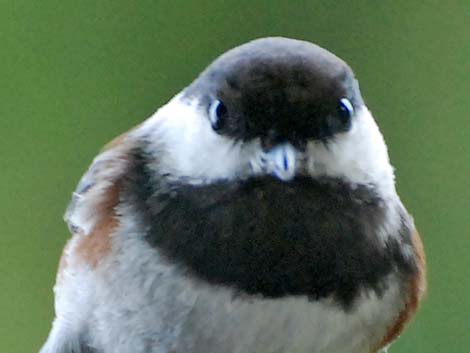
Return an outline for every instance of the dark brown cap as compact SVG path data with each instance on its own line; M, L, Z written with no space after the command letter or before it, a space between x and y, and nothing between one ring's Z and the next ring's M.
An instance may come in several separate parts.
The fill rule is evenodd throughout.
M312 43L304 41L276 37L258 39L230 50L222 55L206 68L202 73L185 91L186 97L196 97L209 110L212 103L218 99L224 106L224 123L219 133L238 139L247 140L258 137L265 138L274 136L279 140L287 140L291 141L315 139L326 139L337 133L349 129L350 124L343 124L340 108L340 100L346 97L356 111L363 103L357 82L351 69L344 61L328 51Z

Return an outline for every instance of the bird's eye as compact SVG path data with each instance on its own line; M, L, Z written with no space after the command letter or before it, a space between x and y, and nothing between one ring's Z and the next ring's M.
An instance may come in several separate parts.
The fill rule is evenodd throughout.
M223 103L219 100L216 100L211 103L209 110L209 117L211 125L214 131L217 131L223 128L225 123L225 119L227 114L227 109Z
M351 121L351 119L354 113L354 108L352 104L349 99L345 98L341 98L339 102L338 111L339 116L342 121L345 125L349 125Z

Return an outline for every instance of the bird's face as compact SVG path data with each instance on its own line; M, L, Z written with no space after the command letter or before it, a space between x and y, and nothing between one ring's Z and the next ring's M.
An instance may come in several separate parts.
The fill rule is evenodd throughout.
M154 155L155 170L171 178L197 184L264 176L276 178L288 182L297 176L328 177L339 178L347 182L377 185L385 192L394 192L393 170L390 165L385 144L374 120L363 101L354 74L346 63L327 51L310 43L277 38L256 40L227 52L215 61L188 87L161 109L139 129L148 143L148 152Z

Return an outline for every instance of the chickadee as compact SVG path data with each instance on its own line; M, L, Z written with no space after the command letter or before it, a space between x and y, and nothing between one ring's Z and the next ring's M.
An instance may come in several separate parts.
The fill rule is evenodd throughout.
M394 175L382 136L362 97L352 69L335 55L309 42L280 38L263 38L244 44L220 56L190 85L139 126L113 141L98 155L78 185L65 217L73 235L63 252L55 288L56 319L41 353L375 353L396 339L417 308L425 288L425 268L422 244L411 218L396 193Z

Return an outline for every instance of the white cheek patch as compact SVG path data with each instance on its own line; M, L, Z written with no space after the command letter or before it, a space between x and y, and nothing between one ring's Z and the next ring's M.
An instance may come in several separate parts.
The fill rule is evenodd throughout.
M231 179L238 177L250 169L250 160L253 149L251 145L242 143L216 133L212 128L206 112L196 101L189 101L181 99L181 95L177 95L144 124L141 132L151 136L151 150L165 154L164 158L160 158L155 168L161 173L166 173L176 178L184 178L192 182L197 183L216 180Z
M372 116L365 106L357 111L351 130L347 132L339 134L326 144L319 142L313 142L309 143L307 151L307 167L308 173L314 176L329 176L337 178L341 178L354 184L373 184L379 187L381 191L387 194L395 195L395 188L393 168L390 164L387 149L381 133Z

